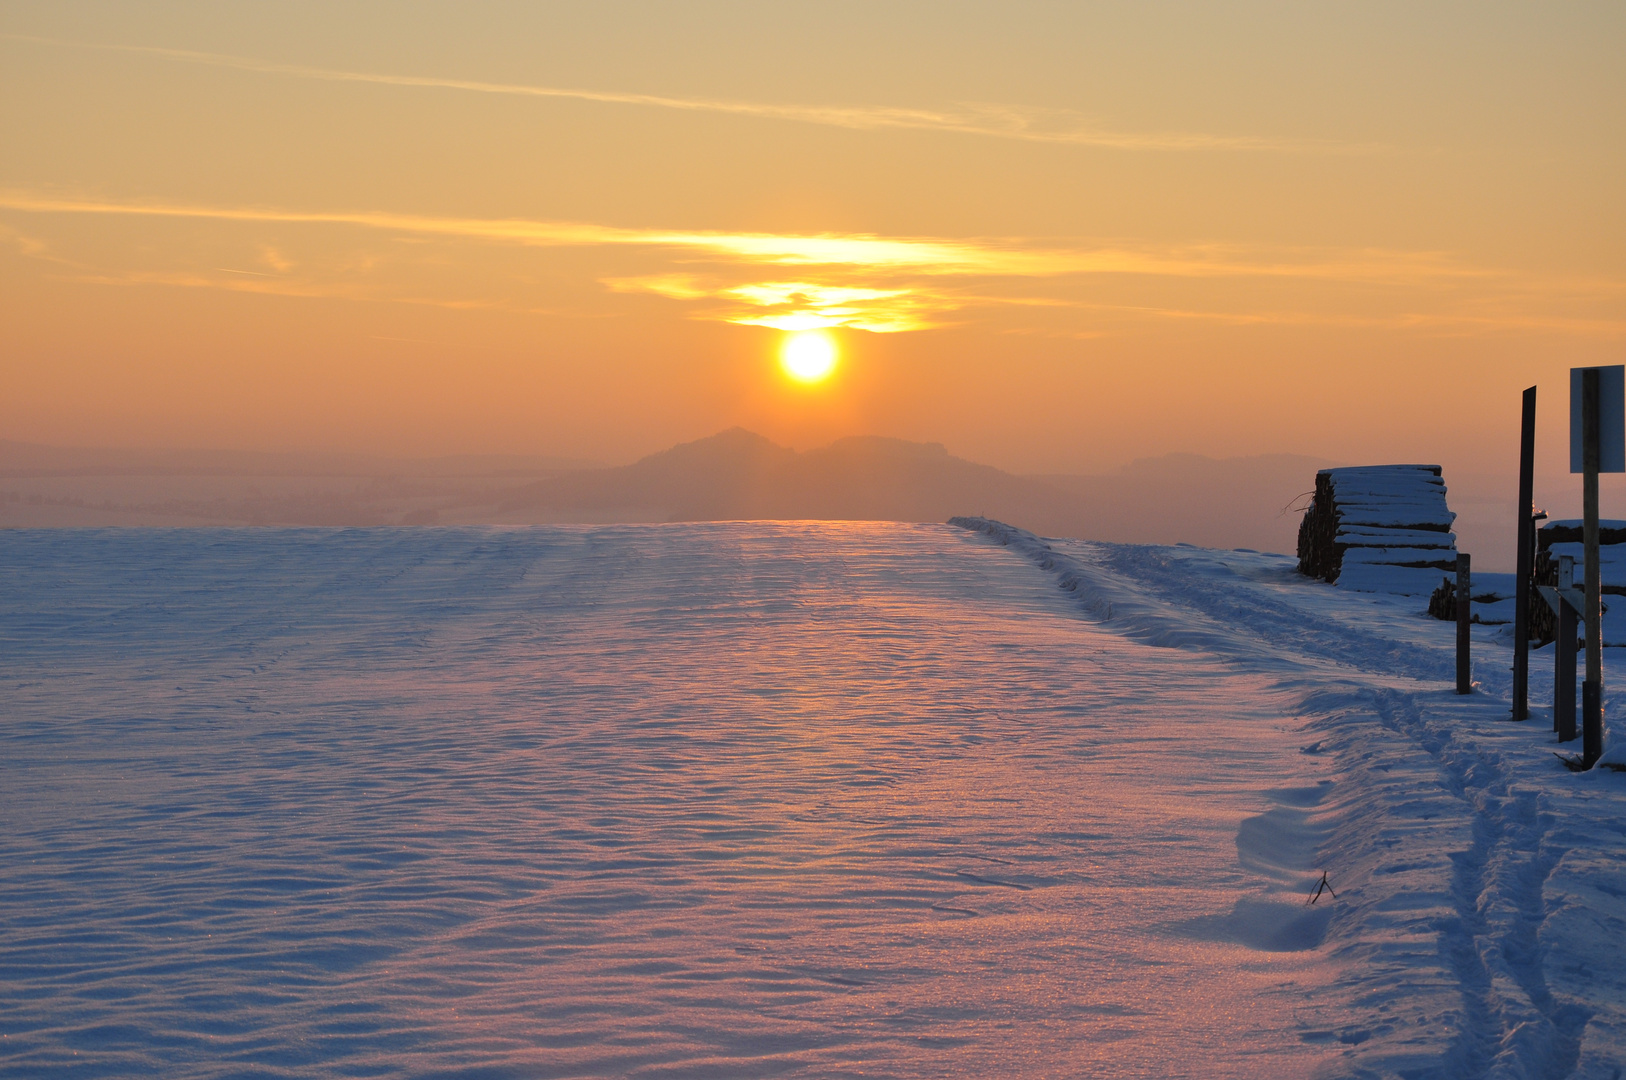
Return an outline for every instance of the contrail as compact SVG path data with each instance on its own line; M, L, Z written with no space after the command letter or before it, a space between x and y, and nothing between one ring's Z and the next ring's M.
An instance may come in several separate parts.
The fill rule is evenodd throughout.
M857 130L907 129L1055 144L1144 151L1181 151L1210 150L1349 155L1380 152L1386 148L1377 145L1177 132L1155 133L1121 132L1076 125L1058 130L1037 126L1046 118L1069 119L1066 111L983 104L966 105L956 112L881 106L813 106L657 95L434 77L367 73L280 63L232 55L149 46L81 42L18 34L0 34L0 38L60 47L148 55L188 63L295 78L545 98L712 113L799 122Z

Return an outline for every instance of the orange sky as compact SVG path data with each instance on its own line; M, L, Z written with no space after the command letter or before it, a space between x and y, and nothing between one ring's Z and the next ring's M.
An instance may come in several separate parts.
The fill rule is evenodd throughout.
M1304 452L1346 462L1423 459L1484 473L1513 468L1519 389L1543 387L1543 462L1559 470L1568 366L1626 361L1626 9L1617 4L1121 5L818 4L434 5L8 3L0 22L0 437L57 443L360 449L393 453L536 452L621 461L738 423L800 447L859 432L943 442L959 454L1020 471L1099 471L1146 454ZM835 378L813 389L789 384L775 365L782 326L831 325L844 353Z

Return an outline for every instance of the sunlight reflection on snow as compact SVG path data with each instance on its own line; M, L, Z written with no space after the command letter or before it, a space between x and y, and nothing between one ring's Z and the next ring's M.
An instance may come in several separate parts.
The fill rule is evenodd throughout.
M1302 1076L1325 1051L1302 1043L1291 1024L1291 999L1326 976L1316 952L1269 952L1191 929L1193 919L1225 919L1266 880L1237 862L1238 827L1269 806L1257 783L1292 784L1305 759L1280 739L1278 691L1195 653L1141 646L1093 627L1019 557L942 526L753 524L607 528L85 533L10 538L10 561L38 604L9 612L6 863L13 883L3 907L12 984L5 1001L18 1060L198 1076L238 1067L597 1074L766 1074L1230 1076Z

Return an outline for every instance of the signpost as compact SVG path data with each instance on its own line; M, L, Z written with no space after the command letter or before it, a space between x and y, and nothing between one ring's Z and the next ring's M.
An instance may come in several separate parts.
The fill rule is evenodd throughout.
M1470 556L1465 553L1458 553L1456 567L1456 606L1457 622L1456 691L1459 695L1472 694L1470 651L1471 647L1471 569Z
M1559 561L1558 590L1566 601L1558 606L1557 629L1558 635L1555 647L1555 726L1560 742L1572 741L1577 737L1576 714L1576 683L1577 607L1574 603L1573 556L1561 556ZM1584 611L1584 595L1579 598Z
M1582 689L1583 766L1590 768L1602 753L1602 684L1601 569L1599 559L1599 515L1598 472L1626 472L1626 365L1609 367L1571 368L1571 472L1583 472L1583 519L1586 669Z
M1576 721L1576 662L1577 620L1586 608L1584 593L1574 588L1574 558L1563 554L1558 561L1557 586L1539 586L1540 593L1556 617L1554 684L1554 727L1560 743L1574 740L1577 736Z
M1536 386L1523 391L1521 432L1519 510L1516 557L1514 644L1514 662L1512 692L1512 720L1521 721L1528 719L1528 698L1530 585L1533 577L1533 539L1531 532L1533 513L1533 469L1536 405Z

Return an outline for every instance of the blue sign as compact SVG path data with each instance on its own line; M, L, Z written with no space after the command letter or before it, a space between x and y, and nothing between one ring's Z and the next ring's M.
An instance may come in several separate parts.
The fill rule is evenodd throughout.
M1595 368L1599 375L1599 472L1626 472L1626 366L1617 365ZM1570 391L1571 434L1570 447L1570 473L1584 473L1582 390L1582 373L1589 368L1572 368Z

